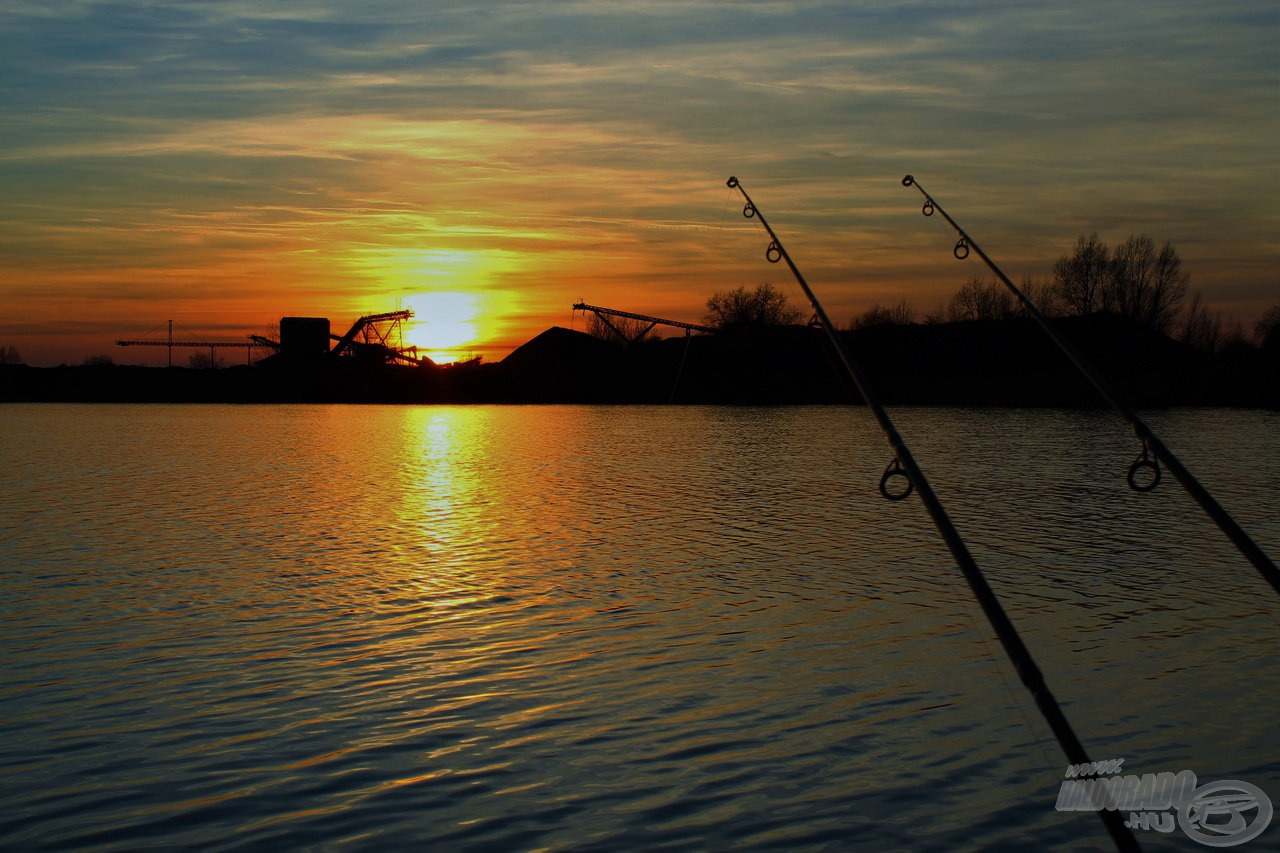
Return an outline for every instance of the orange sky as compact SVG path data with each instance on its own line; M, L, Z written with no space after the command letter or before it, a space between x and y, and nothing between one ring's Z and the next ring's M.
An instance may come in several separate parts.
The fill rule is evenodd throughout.
M697 322L714 290L771 281L797 295L783 269L763 262L764 237L723 182L738 174L840 322L871 305L908 299L923 314L982 268L950 259L951 236L942 223L919 216L919 198L898 181L912 171L1013 276L1042 275L1083 230L1115 242L1137 232L1173 242L1211 306L1250 321L1280 297L1277 269L1275 54L1254 3L1155 2L1138 11L1038 4L706 4L651 2L521 3L473 9L393 4L157 4L135 11L71 3L0 16L3 134L0 138L0 343L45 366L108 353L119 362L160 363L164 350L117 349L114 339L158 332L170 318L184 334L232 341L265 329L285 315L328 316L338 332L360 314L411 307L420 315L411 339L443 359L478 354L492 360L552 324L568 325L574 300Z

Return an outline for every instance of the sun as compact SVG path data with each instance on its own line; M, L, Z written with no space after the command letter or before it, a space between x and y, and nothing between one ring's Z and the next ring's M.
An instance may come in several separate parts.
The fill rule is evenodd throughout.
M455 362L467 357L479 334L478 322L479 312L476 297L472 294L454 291L435 291L411 294L403 299L404 307L414 312L413 318L407 322L403 335L405 346L417 346L420 355L425 355L437 363L444 364Z

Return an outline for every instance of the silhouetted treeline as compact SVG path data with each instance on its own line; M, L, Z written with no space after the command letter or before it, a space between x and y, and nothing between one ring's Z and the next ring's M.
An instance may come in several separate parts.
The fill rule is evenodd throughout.
M799 323L805 313L793 306L785 292L771 283L765 282L750 290L745 287L715 293L707 300L704 321L706 325L721 331L738 331Z
M1073 254L1062 256L1053 266L1054 292L1072 314L1085 315L1098 311L1110 311L1162 332L1170 331L1185 298L1189 279L1176 250L1167 241L1157 248L1153 240L1146 235L1132 236L1110 250L1094 233L1078 237Z
M1052 317L1088 316L1102 311L1118 315L1146 328L1168 335L1204 353L1262 347L1270 330L1280 328L1280 304L1270 309L1256 325L1252 339L1242 323L1212 309L1200 292L1188 294L1190 279L1175 248L1168 242L1158 245L1147 235L1131 236L1112 249L1095 234L1079 235L1072 249L1053 264L1050 278L1024 277L1018 286L1040 313ZM1025 307L1001 281L975 276L966 281L947 301L919 319L927 324L970 321L1010 320L1027 315ZM890 308L876 304L850 321L851 330L888 325L908 325L917 321L917 313L906 299Z
M545 331L498 363L449 367L365 366L347 362L309 368L239 366L216 370L90 365L54 368L0 365L0 399L8 401L188 402L659 403L752 404L841 403L857 397L843 385L820 332L807 326L786 325L645 341L628 347L560 327ZM925 324L881 324L841 333L886 402L900 404L1092 407L1102 405L1095 392L1029 318L1017 317ZM1280 408L1280 333L1272 326L1266 345L1203 351L1113 312L1057 319L1064 334L1137 406L1213 405Z

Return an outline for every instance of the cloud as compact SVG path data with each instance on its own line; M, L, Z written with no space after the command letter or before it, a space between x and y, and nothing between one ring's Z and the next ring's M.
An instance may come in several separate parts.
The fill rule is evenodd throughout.
M367 259L418 250L492 253L501 271L474 285L517 293L529 334L551 318L554 306L582 296L644 311L650 302L695 316L709 291L780 274L760 260L759 232L739 217L722 181L740 175L839 314L902 294L925 306L976 271L950 262L948 235L918 216L918 200L897 183L903 172L914 172L1016 274L1043 271L1080 231L1099 230L1118 238L1143 231L1181 246L1196 284L1248 311L1274 299L1276 169L1268 140L1276 138L1274 12L1255 3L1144 3L786 2L510 2L487 4L156 2L126 4L79 2L23 6L0 14L0 177L6 189L0 208L0 299L44 323L32 290L60 289L110 323L136 309L136 295L148 293L156 311L202 294L211 317L301 302L334 313L366 307L382 288L389 298L407 286Z

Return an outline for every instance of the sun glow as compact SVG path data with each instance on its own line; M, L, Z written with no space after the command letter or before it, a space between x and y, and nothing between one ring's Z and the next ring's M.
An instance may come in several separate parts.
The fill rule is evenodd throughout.
M439 291L411 294L403 299L404 307L414 311L414 317L408 322L404 331L404 344L418 347L419 355L425 355L441 365L465 359L470 353L468 347L476 345L479 334L479 310L476 295L454 291Z

